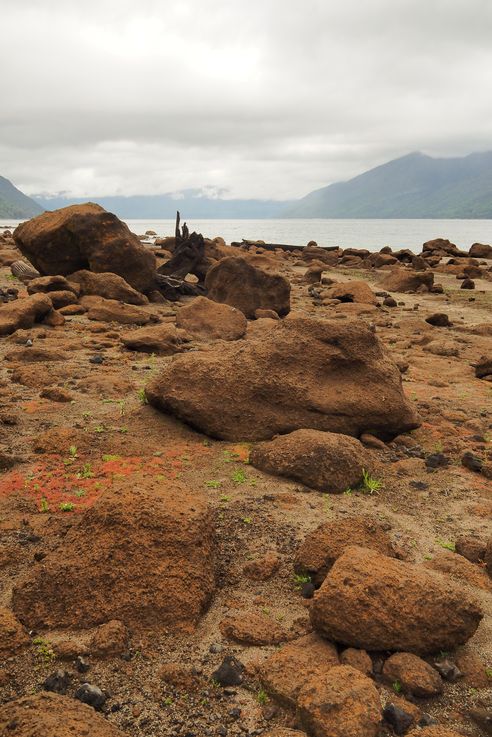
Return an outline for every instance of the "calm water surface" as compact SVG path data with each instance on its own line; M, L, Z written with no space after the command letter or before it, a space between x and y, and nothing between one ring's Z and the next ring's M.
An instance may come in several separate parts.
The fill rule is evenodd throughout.
M190 231L195 230L207 237L222 236L227 242L259 239L272 243L303 245L313 239L321 246L358 247L376 251L386 245L394 249L407 248L419 253L423 242L438 237L447 238L460 247L468 249L475 242L492 244L492 220L470 220L366 219L279 219L235 220L189 219L188 224ZM153 230L160 236L174 234L174 220L156 220L127 220L130 229L137 234L143 234L147 230ZM0 225L15 225L20 221L0 220Z

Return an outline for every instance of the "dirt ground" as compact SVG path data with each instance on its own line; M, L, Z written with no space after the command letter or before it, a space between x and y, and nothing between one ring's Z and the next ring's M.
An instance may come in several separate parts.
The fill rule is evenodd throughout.
M371 515L388 522L410 560L431 565L452 551L457 537L473 533L485 540L491 536L492 481L462 466L460 458L467 450L492 463L492 383L476 379L472 365L482 354L492 354L492 282L479 279L475 291L460 290L454 276L435 275L444 287L444 294L394 294L400 305L353 317L334 307L315 304L305 284L298 283L303 267L285 266L293 281L292 310L322 318L374 322L379 338L396 361L409 363L403 379L406 396L415 404L423 423L420 428L379 450L371 450L371 475L382 483L372 495L356 490L338 495L319 493L284 479L268 476L248 465L248 445L213 441L145 404L142 388L169 358L127 351L118 338L128 326L89 322L83 314L67 318L63 327L37 326L0 340L0 452L6 469L0 476L0 604L10 604L12 588L40 557L61 541L67 529L105 490L122 482L144 483L145 477L179 478L181 482L206 494L214 510L219 550L216 594L195 631L177 634L166 630L133 633L129 650L123 657L104 659L89 656L90 670L82 677L71 664L56 657L56 642L69 639L84 643L84 636L76 632L31 633L32 645L0 665L0 703L40 689L45 678L59 667L73 672L73 683L86 679L110 694L105 709L108 719L132 737L212 735L258 735L275 725L293 726L293 717L268 698L255 675L255 666L275 650L275 646L245 646L223 637L218 625L228 613L238 610L260 614L282 628L307 627L309 600L302 598L292 567L296 549L307 533L324 521L341 519L348 515ZM458 566L452 571L480 599L486 614L474 638L451 658L459 663L464 677L454 684L446 683L441 697L419 701L419 708L468 737L486 734L468 715L469 708L492 707L492 613L491 578L473 577ZM247 668L245 684L222 690L210 677L226 655L235 655ZM252 581L243 574L244 564L271 550L281 555L280 569L267 581ZM6 356L31 338L35 346L66 354L64 359L37 363L11 362ZM175 663L194 669L198 685L185 691L167 685L158 674L162 664ZM339 281L362 278L375 289L384 272L329 269L323 275ZM424 350L429 339L453 344L455 356L436 355ZM453 327L439 328L424 323L426 315L447 312ZM61 402L39 396L45 387L58 387L68 392L69 401ZM150 305L144 308L170 322L179 306ZM449 460L447 467L427 469L424 458L433 453L443 453ZM0 269L0 287L13 286L9 268ZM489 323L489 336L473 333L474 326ZM54 654L35 643L39 636L51 644ZM102 365L89 362L96 354L105 357ZM189 349L204 347L195 340Z

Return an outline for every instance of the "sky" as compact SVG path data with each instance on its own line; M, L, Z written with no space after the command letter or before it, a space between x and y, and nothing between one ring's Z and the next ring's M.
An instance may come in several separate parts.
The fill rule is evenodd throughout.
M221 0L0 0L0 173L28 194L107 195L157 194L197 188L221 197L286 199L300 197L331 182L347 179L388 160L418 150L434 156L457 156L492 148L492 1L484 0Z

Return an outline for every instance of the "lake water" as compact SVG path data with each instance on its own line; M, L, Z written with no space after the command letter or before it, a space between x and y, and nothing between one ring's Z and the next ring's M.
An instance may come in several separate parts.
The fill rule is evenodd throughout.
M372 219L282 219L235 220L189 219L188 224L190 230L200 232L207 237L223 236L227 243L244 239L298 245L305 245L312 239L322 246L358 247L376 251L386 245L394 249L407 248L419 253L423 242L438 237L447 238L464 250L476 242L492 244L492 220ZM130 229L138 235L153 229L159 236L174 235L174 220L127 220ZM20 221L10 220L0 220L0 227L8 225L14 226Z

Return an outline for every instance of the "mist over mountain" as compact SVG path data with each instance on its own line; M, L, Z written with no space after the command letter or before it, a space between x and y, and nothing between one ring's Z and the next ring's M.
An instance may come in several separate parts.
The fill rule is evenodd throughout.
M433 158L418 152L409 154L372 169L348 181L336 183L312 192L286 209L282 217L301 218L471 218L492 218L492 151L481 153L475 153L459 158Z
M93 197L73 198L63 196L47 197L36 197L37 202L45 209L50 210L91 200L96 202L122 219L163 219L174 218L178 208L187 218L218 219L255 219L279 217L286 207L292 205L294 201L224 199L214 196L207 196L199 189L189 189L177 194Z
M32 199L24 194L18 189L6 178L0 176L0 218L11 218L15 219L30 218L41 213L45 209Z

